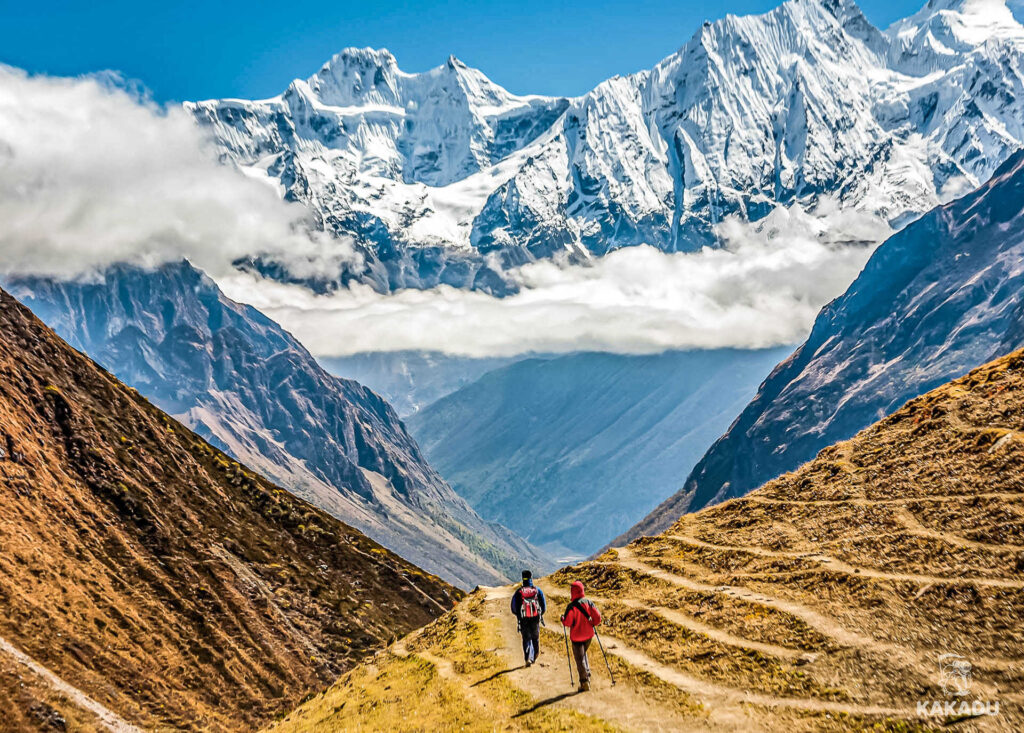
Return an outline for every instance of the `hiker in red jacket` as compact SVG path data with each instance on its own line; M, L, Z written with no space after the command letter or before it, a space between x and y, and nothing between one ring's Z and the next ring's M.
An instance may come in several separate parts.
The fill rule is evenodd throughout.
M584 597L584 587L581 582L577 581L571 584L570 594L571 599L562 618L563 625L569 628L573 652L579 676L580 683L579 692L590 690L590 681L591 675L587 653L595 633L594 628L600 624L602 620L601 615L595 605Z

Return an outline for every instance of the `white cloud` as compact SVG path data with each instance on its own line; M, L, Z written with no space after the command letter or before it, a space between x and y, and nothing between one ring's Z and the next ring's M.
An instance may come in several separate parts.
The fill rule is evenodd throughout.
M351 245L305 232L303 207L286 203L268 186L218 163L195 124L180 108L160 108L97 78L70 79L28 75L17 69L0 65L0 249L3 253L0 271L72 276L115 262L153 264L186 257L215 276L229 270L231 260L249 254L288 252L291 261L321 268L353 257Z
M946 181L938 192L938 198L941 204L946 204L969 193L977 188L977 184L973 182L966 176L953 176Z
M728 219L719 230L725 248L686 254L666 254L649 247L625 248L582 267L546 260L506 273L521 286L519 294L503 299L447 287L382 295L362 286L324 296L238 272L230 264L239 257L263 254L282 260L297 277L337 271L340 264L356 257L350 243L306 231L303 207L283 202L272 187L218 163L192 119L177 108L162 109L95 79L34 78L13 68L0 68L0 272L71 277L123 260L150 265L186 257L218 280L232 298L258 306L293 332L319 355L418 349L477 356L590 349L639 353L689 347L760 347L802 340L820 306L843 291L865 262L871 248L849 242L879 242L889 231L875 219L842 210L827 200L812 214L780 209L755 226Z
M839 211L827 204L812 215L780 209L756 226L729 219L721 229L726 247L687 254L666 254L647 246L618 250L586 266L568 266L552 261L535 262L508 273L522 288L518 294L503 299L447 287L382 295L363 287L319 297L298 286L284 285L237 273L219 280L228 295L250 302L289 329L316 354L336 356L370 351L425 350L472 356L587 350L642 353L689 347L761 347L798 342L803 339L821 306L844 291L865 263L873 247L835 241L879 242L889 230L875 220Z

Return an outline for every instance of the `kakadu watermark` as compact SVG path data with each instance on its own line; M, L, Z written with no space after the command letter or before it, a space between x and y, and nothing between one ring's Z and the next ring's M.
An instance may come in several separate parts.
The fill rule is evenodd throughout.
M922 717L969 716L975 717L983 715L995 716L999 714L999 700L972 699L972 664L961 655L948 653L938 656L941 689L947 699L930 701L922 700L917 702L917 715Z

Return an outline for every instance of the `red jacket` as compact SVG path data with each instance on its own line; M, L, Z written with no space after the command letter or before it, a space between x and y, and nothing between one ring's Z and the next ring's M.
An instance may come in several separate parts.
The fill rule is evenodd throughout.
M594 628L602 622L601 614L593 603L584 598L584 591L583 584L579 581L571 583L571 601L566 613L562 618L562 624L570 629L570 639L574 642L584 642L594 638Z

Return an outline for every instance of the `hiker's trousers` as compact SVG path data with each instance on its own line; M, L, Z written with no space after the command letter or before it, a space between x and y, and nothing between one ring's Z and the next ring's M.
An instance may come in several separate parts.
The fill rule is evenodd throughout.
M582 642L572 641L572 647L580 682L589 681L591 677L588 655L588 649L593 639Z
M524 657L524 661L528 663L535 661L539 653L539 642L540 618L520 619L520 632L522 636Z

